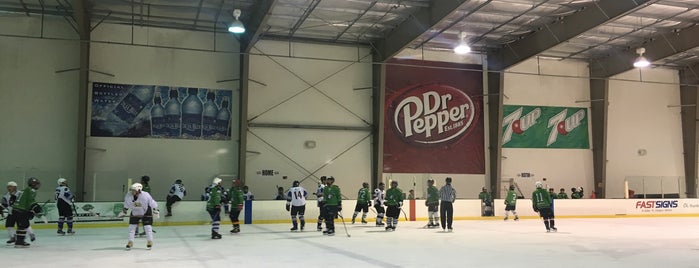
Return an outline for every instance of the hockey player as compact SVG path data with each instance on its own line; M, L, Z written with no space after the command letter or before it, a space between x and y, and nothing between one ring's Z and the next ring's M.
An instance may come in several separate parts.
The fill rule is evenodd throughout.
M557 199L558 196L557 195L555 192L554 188L549 188L549 193L551 197L551 199Z
M74 234L73 227L73 218L74 196L71 192L66 179L64 178L59 178L57 181L58 186L55 190L55 198L59 216L57 223L57 235L63 235L67 234L72 235ZM67 223L67 232L64 232L63 229L64 222Z
M129 233L128 242L126 246L126 250L130 250L132 248L139 222L142 223L145 233L147 241L147 249L151 249L153 244L153 235L152 224L154 218L159 218L159 212L157 204L148 192L143 191L143 185L140 183L133 183L130 188L130 192L126 194L125 198L123 211L119 213L118 217L124 217L129 209L131 210L129 217Z
M341 190L338 186L334 184L335 179L331 176L326 179L327 186L323 189L323 197L325 204L325 212L324 219L326 226L326 231L323 233L330 236L334 235L335 231L334 224L334 220L339 212L341 212L342 208Z
M565 191L565 188L561 188L559 193L557 195L557 199L568 199L568 196Z
M305 226L305 221L304 217L306 201L307 193L306 189L301 186L299 181L293 181L292 186L287 193L286 200L286 210L290 211L292 220L292 226L291 231L297 231L299 228L297 221L297 217L300 222L300 230L303 231Z
M151 193L151 188L149 185L150 177L146 175L142 176L140 180L141 180L140 185L141 183L142 187L141 191L144 192ZM144 231L139 233L139 229L137 224L136 233L141 237L146 235L146 232L144 228ZM151 229L154 234L155 232L156 231L152 229L152 225L151 224Z
M171 186L167 197L166 204L167 214L164 216L168 217L172 216L172 205L179 201L181 201L186 195L186 190L183 184L181 179L177 179L173 185Z
M377 215L376 222L376 226L384 226L383 220L385 212L384 205L385 191L384 193L385 185L382 181L380 184L379 182L378 188L374 190L373 196L374 204L374 208L376 209Z
M552 208L552 202L551 195L543 188L543 184L540 182L535 182L536 189L532 195L532 200L533 210L539 213L540 217L543 218L544 222L547 232L555 232L558 230L555 226L554 218L554 214Z
M509 187L509 191L507 193L506 199L504 202L505 206L505 216L504 220L508 221L510 210L514 216L514 220L518 222L519 218L516 212L516 209L517 195L515 191L515 187L514 185L510 185Z
M438 189L434 186L435 182L434 179L430 179L426 182L428 182L428 186L427 193L428 195L426 199L425 204L428 208L428 214L429 222L426 226L429 228L439 227L439 218L438 214L439 200L439 194Z
M35 199L36 195L36 191L40 188L41 182L37 179L33 177L28 179L28 187L19 195L18 199L14 204L12 213L15 217L18 227L16 234L15 247L17 248L30 247L29 243L25 242L25 238L27 234L28 230L27 230L30 226L30 219L36 215L42 213L42 208L37 204Z
M242 188L244 200L254 200L254 195L253 193L249 191L249 187L246 185Z
M8 214L5 218L5 226L8 232L9 240L5 243L10 244L14 244L16 240L15 237L15 231L14 227L16 223L16 216L12 214L12 209L13 204L17 201L18 194L17 187L17 183L13 181L7 182L7 194L3 195L0 203L0 212L4 213L4 210L7 210Z
M326 180L327 180L326 176L321 176L320 178L320 182L317 189L315 193L313 193L317 198L317 205L319 209L319 215L317 221L317 231L322 231L322 224L324 220L325 211L324 208L323 191L326 186Z
M387 226L384 228L388 231L395 231L403 202L405 195L400 188L398 188L398 181L392 181L390 187L386 192L386 198L385 203L387 207L386 213L387 219Z
M221 239L222 237L219 232L220 220L220 215L222 203L222 195L224 191L223 187L221 185L222 179L218 178L214 178L212 184L210 188L210 197L206 205L206 209L210 216L212 220L211 239Z
M369 190L369 183L364 182L361 189L358 192L358 197L354 212L352 219L352 224L354 224L355 220L358 215L361 210L362 212L362 216L361 220L362 224L367 224L366 218L368 211L369 205L371 202L371 198Z
M482 187L482 191L479 195L479 199L481 200L482 216L493 216L493 209L492 198L490 194L487 190L486 187Z
M233 229L229 232L234 233L239 233L240 231L239 216L243 208L244 198L243 193L240 189L241 181L238 179L233 179L233 187L228 191L229 193L228 195L231 201L232 206L229 215L229 217L232 223Z

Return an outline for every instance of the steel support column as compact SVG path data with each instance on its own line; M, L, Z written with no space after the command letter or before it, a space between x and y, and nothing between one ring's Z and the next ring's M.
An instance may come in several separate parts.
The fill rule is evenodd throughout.
M372 189L378 188L378 183L382 180L383 174L383 158L384 128L385 98L385 65L381 64L372 64L372 128L371 169L371 181Z
M688 198L697 198L697 164L698 160L697 155L697 144L699 141L699 110L696 106L699 102L699 94L696 93L699 88L699 63L689 68L684 69L680 71L680 84L681 118L683 142L686 194Z
M490 188L495 194L497 198L501 198L499 190L495 191L497 189L502 189L500 184L501 170L502 148L501 144L502 136L501 126L502 124L503 102L504 92L503 88L504 84L504 74L500 72L488 72L487 83L488 90L485 99L487 100L488 108L489 123L488 128L489 142L488 146L489 156L489 182Z
M79 63L80 65L77 97L78 101L77 128L77 139L76 175L76 182L74 192L76 195L76 200L84 201L86 196L85 179L86 143L86 138L88 134L86 129L88 117L87 113L88 103L89 68L90 44L90 20L85 0L72 0L73 12L73 17L77 23L77 28L80 41Z
M238 150L239 154L238 159L238 177L244 184L246 181L245 173L246 175L247 143L248 121L248 91L250 71L250 55L246 53L242 53L240 56L240 70L239 93L239 117Z
M589 115L591 124L592 140L593 166L593 190L598 198L605 198L606 194L606 168L607 132L608 98L609 80L603 79L590 79L590 104L591 106Z
M268 14L269 15L277 0L257 0L254 7L252 8L253 12L248 17L249 19L245 21L246 33L242 36L241 41L241 51L244 53L249 53L259 39L261 35L264 31L263 27L269 18Z

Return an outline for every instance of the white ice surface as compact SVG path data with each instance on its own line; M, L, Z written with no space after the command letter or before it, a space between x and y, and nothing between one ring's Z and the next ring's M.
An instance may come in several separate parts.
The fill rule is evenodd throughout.
M347 237L341 221L336 224L337 234L332 238L315 231L315 223L308 223L304 232L289 233L290 224L241 225L242 233L235 235L229 234L230 226L222 226L223 240L210 240L210 226L187 226L169 227L155 226L154 248L149 251L145 249L146 239L137 237L134 250L124 251L127 240L127 228L82 228L76 223L76 236L56 237L54 229L37 229L37 239L30 248L19 249L10 246L0 249L0 262L3 267L95 267L99 268L118 267L213 267L463 267L666 267L699 267L699 218L615 218L611 219L558 219L556 223L559 232L546 234L542 221L531 219L505 222L501 220L469 221L455 221L453 233L444 232L440 229L422 229L426 222L406 222L401 220L395 233L373 225L346 224L351 237Z

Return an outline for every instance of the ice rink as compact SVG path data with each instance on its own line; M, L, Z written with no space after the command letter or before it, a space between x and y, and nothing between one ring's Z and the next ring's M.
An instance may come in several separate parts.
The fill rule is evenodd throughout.
M228 234L231 228L227 225L222 228L223 240L210 240L210 226L155 226L156 233L152 250L145 250L146 238L137 238L134 249L125 252L124 247L127 241L127 227L113 228L82 228L77 223L75 236L56 237L55 229L37 229L37 239L30 248L5 247L0 255L1 267L169 267L436 267L693 267L699 267L699 218L607 218L557 219L558 233L546 233L542 221L533 219L506 222L498 220L473 220L455 221L453 233L444 232L440 229L424 229L425 222L406 222L401 219L396 232L388 232L374 225L346 224L351 237L347 237L341 222L336 223L337 234L331 238L315 231L315 223L307 223L306 231L291 233L289 229L291 224L272 224L242 225L240 234Z

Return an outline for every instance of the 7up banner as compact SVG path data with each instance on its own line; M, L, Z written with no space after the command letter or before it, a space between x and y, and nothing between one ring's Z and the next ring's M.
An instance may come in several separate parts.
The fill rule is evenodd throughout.
M522 106L510 105L504 105L504 115L502 126L503 130L502 137L502 148L564 148L589 149L589 142L587 108L573 107Z

